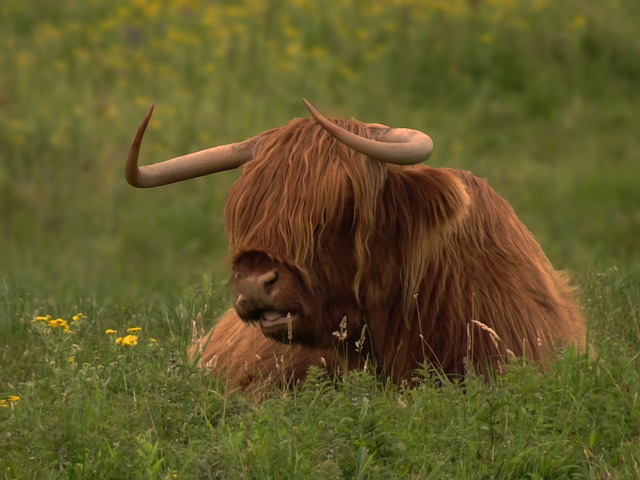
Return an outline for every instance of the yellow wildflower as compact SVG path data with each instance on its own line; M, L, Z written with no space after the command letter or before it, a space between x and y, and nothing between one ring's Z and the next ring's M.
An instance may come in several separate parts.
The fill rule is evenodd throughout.
M21 400L20 396L16 395L12 395L8 397L9 402L15 403Z
M370 36L370 32L364 28L360 28L356 30L355 35L358 41L364 41L368 40Z
M491 44L493 41L493 35L490 33L485 33L479 36L479 38L481 43L486 44Z
M105 107L104 115L108 118L114 118L118 115L118 110L116 106L111 104Z
M145 97L141 96L139 96L134 99L134 104L135 102L136 106L142 107L140 106L148 107L151 103L149 99Z
M130 346L132 347L137 345L138 343L138 338L134 335L128 335L125 337L118 337L115 342L116 344L124 346Z
M118 333L118 331L114 329L106 329L104 334L111 335Z
M57 318L57 319L48 321L48 326L53 329L62 329L64 334L65 333L69 332L70 328L68 324L65 320L61 318Z
M72 317L73 322L74 321L78 321L86 318L86 316L82 313L78 313Z
M9 403L5 400L4 399L0 399L0 408L7 408L9 407Z
M45 316L36 316L34 320L32 320L33 323L42 321L43 322L48 322L51 318L50 314Z
M140 332L142 330L141 327L132 327L127 329L127 332L131 334L132 333Z
M573 18L569 24L569 26L572 30L576 30L583 29L587 24L587 20L585 16L583 15L579 15L574 18Z

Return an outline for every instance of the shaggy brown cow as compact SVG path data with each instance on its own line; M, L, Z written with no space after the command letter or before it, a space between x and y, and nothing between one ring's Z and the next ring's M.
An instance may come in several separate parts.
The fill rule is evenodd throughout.
M201 338L195 339L188 351L190 360L199 362L201 366L225 382L229 390L239 389L259 396L270 391L272 386L285 387L305 380L308 369L312 366L325 368L328 374L332 376L340 372L361 367L361 356L337 355L335 348L323 349L310 348L299 344L290 345L278 342L264 336L260 330L241 321L234 310L230 309L217 321L216 326Z
M314 119L299 119L240 143L217 147L145 167L137 167L140 144L152 111L141 125L129 155L125 173L130 184L149 188L244 165L243 173L231 189L224 211L233 262L234 309L244 322L260 326L265 337L327 350L344 343L352 354L356 340L366 338L365 349L383 373L399 383L424 363L451 375L463 375L471 365L478 371L496 370L511 356L542 360L554 350L556 342L584 347L585 326L565 274L555 271L538 244L507 203L486 182L465 171L415 165L431 156L432 140L421 132L350 120L330 122L307 103Z

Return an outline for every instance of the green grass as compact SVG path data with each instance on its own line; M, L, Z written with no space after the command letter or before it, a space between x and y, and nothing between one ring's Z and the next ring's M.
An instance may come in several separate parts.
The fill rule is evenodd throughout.
M120 306L106 306L90 301L64 306L42 304L5 287L0 298L2 309L14 321L13 344L2 350L6 396L19 395L21 399L0 411L0 474L7 478L314 478L603 478L609 472L616 478L636 478L640 473L640 379L637 352L640 336L637 305L617 272L609 271L592 280L597 303L588 312L608 321L598 326L597 350L590 359L567 352L543 375L529 365L513 364L504 376L489 383L470 376L464 388L446 381L438 387L426 374L418 388L400 389L379 382L368 373L355 373L333 385L315 374L300 392L274 392L261 404L253 404L240 395L224 393L224 387L185 360L185 352L193 312L203 311L217 297L216 286L206 282L169 305L132 311ZM68 319L81 307L88 318L70 324L69 333L48 329L40 322L32 323L33 312L43 313L43 307ZM128 327L143 325L135 347L116 345L105 329L117 329L122 336Z
M0 478L610 478L640 477L640 160L638 2L609 0L598 2L412 0L369 3L356 0L330 3L287 0L282 2L136 2L114 1L22 2L7 0L0 5L0 249L0 401ZM123 162L137 125L152 102L157 108L142 153L145 164L219 143L239 140L307 114L300 100L303 95L327 113L425 130L435 141L432 165L469 169L488 180L511 203L558 268L567 268L580 289L594 349L590 358L567 354L543 375L526 365L513 365L506 376L488 384L472 377L464 389L446 382L438 389L426 377L421 388L404 390L385 385L365 373L352 374L335 388L316 375L301 392L275 393L259 405L232 393L185 360L193 317L201 311L208 325L228 305L226 239L222 219L223 200L238 171L154 190L134 191L123 181ZM136 347L117 346L105 329L125 330L141 326ZM71 326L67 334L32 321L38 314L64 318ZM88 317L77 323L70 318L79 311Z

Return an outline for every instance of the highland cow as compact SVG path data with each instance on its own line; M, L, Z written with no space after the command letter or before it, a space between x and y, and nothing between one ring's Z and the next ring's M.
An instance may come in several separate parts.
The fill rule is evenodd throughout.
M330 122L305 101L313 119L299 119L239 143L221 146L144 167L137 167L140 145L151 111L142 123L128 157L125 177L135 187L153 187L243 166L243 173L230 190L224 212L232 257L234 306L237 316L248 325L259 326L265 338L301 346L304 356L312 349L336 350L338 356L368 355L382 374L400 383L423 365L451 376L466 374L469 368L484 373L496 371L512 356L542 362L560 345L585 346L585 326L566 275L555 270L532 235L519 220L510 205L483 180L465 171L421 165L432 153L432 140L422 132L351 120ZM216 328L246 332L242 348L227 352L237 364L259 337L250 330L238 327L230 315ZM304 374L297 367L292 375ZM212 335L225 335L217 329Z

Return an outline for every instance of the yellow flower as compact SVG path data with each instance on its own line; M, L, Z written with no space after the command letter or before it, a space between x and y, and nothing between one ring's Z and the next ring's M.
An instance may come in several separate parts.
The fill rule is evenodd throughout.
M133 333L140 332L142 330L141 327L130 327L132 328L128 328L127 331L129 333Z
M583 15L579 15L574 18L573 18L569 24L569 27L574 30L578 30L584 28L587 24L587 20L585 16Z
M139 96L134 99L134 103L138 106L142 106L147 107L151 104L151 101L145 97L141 96Z
M118 115L118 110L116 106L111 104L105 107L104 115L108 118L114 118Z
M481 43L486 44L491 44L493 41L493 35L490 33L485 33L481 35L480 34L479 40L480 38Z
M74 321L78 321L86 318L86 316L82 313L78 313L72 317L73 322Z
M357 40L361 41L365 41L369 39L370 35L369 31L363 28L358 28L355 33Z
M70 328L68 324L65 320L61 318L57 318L57 319L48 321L48 326L53 329L62 329L64 334L65 333L69 332Z
M7 408L9 407L9 403L5 400L4 399L0 399L0 408Z
M19 401L20 401L21 398L17 395L12 395L8 397L9 402L15 403Z
M124 346L130 346L132 347L137 345L138 343L138 338L134 335L128 335L125 337L118 337L115 342L116 344Z
M111 335L118 333L118 331L114 329L106 329L104 334Z
M32 320L33 323L41 321L46 322L48 322L51 318L50 314L45 316L36 316L34 320Z

